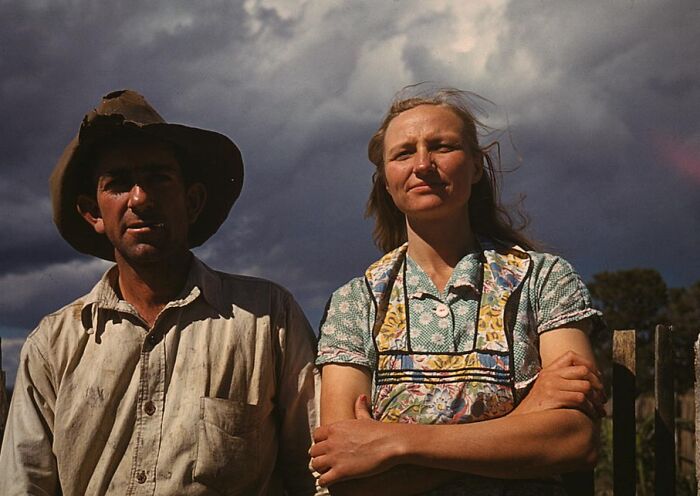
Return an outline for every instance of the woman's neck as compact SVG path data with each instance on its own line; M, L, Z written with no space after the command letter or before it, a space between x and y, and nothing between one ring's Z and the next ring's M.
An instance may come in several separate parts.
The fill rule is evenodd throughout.
M407 219L408 254L426 273L431 279L438 290L442 292L451 276L454 268L465 255L477 249L478 243L475 236L471 230L468 216L459 216L459 218L438 221Z

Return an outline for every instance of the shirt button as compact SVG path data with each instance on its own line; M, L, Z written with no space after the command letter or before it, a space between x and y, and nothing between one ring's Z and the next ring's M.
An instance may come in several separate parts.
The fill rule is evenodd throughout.
M155 405L152 401L149 401L145 403L144 408L145 413L150 416L154 414L156 410L156 406Z
M143 471L139 471L136 476L136 479L139 484L142 484L146 482L147 478L145 471L141 470Z
M437 317L442 318L447 317L449 314L449 309L446 305L442 304L438 304L435 308L434 310Z

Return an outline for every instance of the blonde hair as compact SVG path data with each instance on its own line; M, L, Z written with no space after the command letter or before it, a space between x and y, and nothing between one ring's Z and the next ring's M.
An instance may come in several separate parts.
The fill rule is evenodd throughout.
M476 95L453 88L442 88L425 92L415 96L404 97L407 91L414 90L422 85L405 87L394 99L379 128L370 139L368 146L368 158L376 167L373 177L373 185L366 209L365 217L375 217L375 226L373 232L374 241L378 248L384 252L388 252L404 243L407 238L405 216L396 206L386 189L384 165L384 141L387 128L393 119L403 112L421 105L436 105L449 108L463 121L465 129L464 141L467 149L476 162L480 161L483 167L482 178L473 186L468 206L471 228L476 234L502 242L516 244L525 249L533 249L535 244L521 232L527 224L527 218L518 210L516 214L520 222L517 227L512 216L500 201L500 145L497 140L483 147L478 143L479 131L489 130L475 116L472 107L477 108L471 101Z

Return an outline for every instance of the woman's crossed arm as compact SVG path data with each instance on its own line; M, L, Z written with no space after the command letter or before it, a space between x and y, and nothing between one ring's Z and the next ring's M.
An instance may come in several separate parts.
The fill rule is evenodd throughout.
M540 338L540 352L543 368L530 393L509 415L491 420L466 424L434 425L383 423L371 419L366 401L371 385L370 372L363 368L345 365L326 365L323 370L321 407L322 425L315 433L315 445L311 448L312 465L321 475L320 486L330 486L333 493L356 493L371 494L370 488L385 494L389 488L398 494L417 494L439 486L465 473L501 478L533 478L553 475L593 466L597 458L598 419L604 402L602 387L585 330L587 321L577 325L545 332Z

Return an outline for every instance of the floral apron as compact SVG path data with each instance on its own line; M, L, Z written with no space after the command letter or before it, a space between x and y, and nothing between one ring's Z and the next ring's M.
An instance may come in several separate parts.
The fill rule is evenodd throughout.
M512 332L507 328L511 315L517 307L517 298L510 297L518 294L529 270L530 260L526 253L515 249L498 251L484 244L482 288L474 340L472 349L452 352L416 352L411 348L405 279L407 243L370 265L364 276L376 305L376 316L373 333L377 353L372 406L374 419L389 422L436 424L465 423L503 416L514 408L515 371L513 367Z

